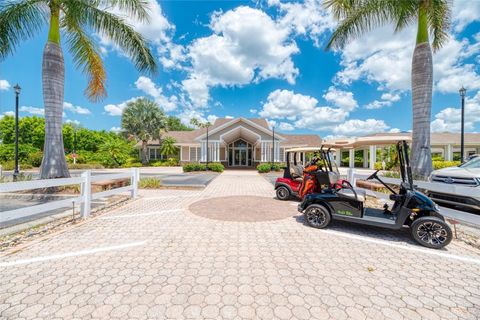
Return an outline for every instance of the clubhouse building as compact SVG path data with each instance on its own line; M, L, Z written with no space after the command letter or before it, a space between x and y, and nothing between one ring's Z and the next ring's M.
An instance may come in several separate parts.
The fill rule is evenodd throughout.
M280 132L273 132L264 118L245 118L241 117L236 119L222 118L217 119L208 130L209 162L220 162L227 167L254 167L260 163L277 162L285 162L285 150L296 147L318 147L322 145L336 145L335 160L338 166L348 167L373 168L377 161L382 161L378 158L379 150L395 144L398 140L406 140L411 142L411 133L407 132L393 133L380 133L354 138L344 138L329 140L322 140L319 135L287 134ZM179 149L179 159L181 163L196 162L207 162L207 131L204 127L191 131L170 131L166 135L174 138ZM458 160L460 151L460 133L432 133L431 137L432 155L448 160ZM480 133L465 133L465 155L480 154ZM149 141L148 148L149 159L153 161L161 158L160 151L160 141Z
M208 130L209 162L220 162L227 167L253 167L263 162L281 162L285 161L285 150L295 147L318 146L322 144L320 136L316 135L286 134L272 131L265 119L257 118L241 118L232 119L224 118L218 118ZM207 162L207 131L204 127L191 131L170 131L166 135L174 138L180 151L179 158L181 163L194 162ZM160 145L159 141L151 141L148 148L150 160L160 158L159 149Z

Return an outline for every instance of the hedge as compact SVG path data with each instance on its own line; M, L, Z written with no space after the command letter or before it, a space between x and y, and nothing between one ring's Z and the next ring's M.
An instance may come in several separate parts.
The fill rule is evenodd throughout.
M271 171L272 167L272 165L268 163L262 163L257 166L257 171L260 173L267 173Z
M215 172L223 172L224 170L224 166L220 163L209 163L208 165L208 169Z
M460 165L460 161L432 161L433 169L435 170L444 168L448 167L452 167Z
M188 163L184 165L183 166L183 171L186 172L200 171L204 171L206 170L206 166L205 164L197 163Z

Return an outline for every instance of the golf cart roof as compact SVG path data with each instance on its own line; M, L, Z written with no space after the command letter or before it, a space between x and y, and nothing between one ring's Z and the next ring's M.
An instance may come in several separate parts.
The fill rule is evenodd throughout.
M322 149L327 150L328 150L328 148L322 147L297 147L299 148L295 148L287 149L286 152L316 152L322 150ZM331 148L330 147L330 151L335 151L335 149Z

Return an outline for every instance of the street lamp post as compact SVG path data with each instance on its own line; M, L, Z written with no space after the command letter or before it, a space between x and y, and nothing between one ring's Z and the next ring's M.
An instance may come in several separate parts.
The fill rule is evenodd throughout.
M15 109L15 164L13 176L13 180L16 181L19 174L19 157L18 153L19 153L18 149L19 145L19 97L21 90L21 88L17 83L14 87L16 100Z
M461 98L461 160L462 164L465 158L464 149L464 116L465 102L465 98L466 90L462 85L462 87L459 91Z
M273 168L275 161L275 126L272 126L272 133L273 131L272 140L272 162L271 167Z

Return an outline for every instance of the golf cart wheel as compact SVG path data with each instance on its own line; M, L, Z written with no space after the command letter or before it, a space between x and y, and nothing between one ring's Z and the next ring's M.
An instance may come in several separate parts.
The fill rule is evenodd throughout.
M282 201L289 200L291 196L290 190L287 187L283 186L281 186L276 189L276 197L280 200L284 200Z
M452 239L452 233L451 229L447 223L440 219L436 217L420 217L412 223L411 228L412 237L420 244L426 247L431 248L438 249L442 248L450 243Z
M308 206L304 214L305 220L309 226L320 229L324 228L330 223L331 219L331 215L328 209L321 205L315 204L311 204L313 205Z

